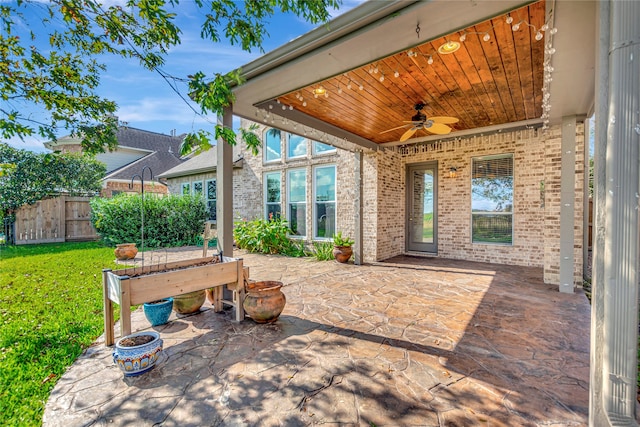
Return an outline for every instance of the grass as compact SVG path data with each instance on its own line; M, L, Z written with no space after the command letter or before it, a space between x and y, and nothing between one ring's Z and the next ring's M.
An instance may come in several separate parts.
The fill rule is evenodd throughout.
M81 353L86 348L103 332L103 318L101 272L103 268L115 268L113 249L95 242L0 247L0 269L1 273L0 290L0 411L3 425L40 425L46 401L57 380Z

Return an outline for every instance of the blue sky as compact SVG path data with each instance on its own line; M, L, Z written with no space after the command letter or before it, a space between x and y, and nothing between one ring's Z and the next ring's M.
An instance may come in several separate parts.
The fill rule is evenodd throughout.
M118 104L118 118L132 127L167 134L174 130L179 134L212 126L197 115L171 88L159 74L140 67L135 59L127 60L113 56L106 56L101 60L107 67L107 71L103 74L98 94L114 101ZM192 1L182 1L179 6L178 23L182 31L181 44L172 49L162 70L174 76L183 77L201 70L208 75L218 72L226 72L245 64L263 54L257 50L250 53L224 42L215 44L200 38L200 25L203 20L203 12L198 10ZM269 34L265 39L263 47L266 53L313 29L314 26L292 15L286 15L279 13L268 20L267 27ZM48 151L41 145L47 141L40 138L30 138L23 141L15 139L6 142L15 147L38 152ZM343 0L341 9L331 12L334 17L360 4L364 0ZM26 17L30 27L39 25L38 12ZM34 115L44 115L43 110L30 107ZM178 88L186 95L186 84ZM118 0L107 0L108 3L125 3ZM212 116L209 121L214 122L216 118ZM192 104L198 112L198 107ZM63 131L59 136L65 136Z

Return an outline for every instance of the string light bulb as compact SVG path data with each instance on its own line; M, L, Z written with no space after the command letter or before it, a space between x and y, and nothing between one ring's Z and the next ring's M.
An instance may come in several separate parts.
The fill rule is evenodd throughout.
M434 61L432 56L430 55L427 61L428 64L431 65L432 65Z
M400 73L396 70L394 73L394 77L397 78L399 77Z
M459 40L460 42L464 42L466 39L466 33L464 33L460 36Z
M506 19L506 23L509 24L511 24L513 21L513 17L510 16L510 14L508 14Z
M487 42L490 40L490 36L489 33L485 33L483 37L483 39L486 43Z

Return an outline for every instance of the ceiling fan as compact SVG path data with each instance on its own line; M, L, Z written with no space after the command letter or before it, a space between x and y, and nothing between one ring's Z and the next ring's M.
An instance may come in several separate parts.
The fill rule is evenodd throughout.
M458 123L459 119L453 117L441 116L432 117L428 118L422 111L425 106L423 102L417 102L414 107L416 114L411 119L411 121L404 121L405 125L400 126L380 132L381 134L404 128L409 128L400 138L400 142L404 142L415 134L419 130L423 130L430 133L441 135L449 134L452 129L448 124Z

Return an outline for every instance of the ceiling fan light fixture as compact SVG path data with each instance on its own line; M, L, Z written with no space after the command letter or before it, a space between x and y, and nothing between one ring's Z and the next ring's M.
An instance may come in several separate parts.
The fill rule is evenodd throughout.
M447 42L443 44L438 48L438 52L441 54L450 54L455 52L459 49L461 45L460 42L454 41L447 41Z

